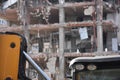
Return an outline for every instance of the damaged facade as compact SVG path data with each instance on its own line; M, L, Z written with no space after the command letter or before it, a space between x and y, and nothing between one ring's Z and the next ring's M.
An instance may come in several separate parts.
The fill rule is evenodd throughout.
M42 58L43 62L39 65L45 65L44 69L48 72L49 75L53 77L57 80L58 77L55 78L55 76L59 74L60 73L58 69L60 65L60 64L58 64L59 59L59 56L64 56L61 58L65 58L64 62L68 64L61 64L65 66L65 74L68 72L66 67L68 65L69 60L75 57L82 56L91 56L109 54L116 54L120 49L120 22L119 24L120 18L120 0L58 0L35 0L37 1L31 0L19 0L15 3L9 6L4 9L4 3L10 0L2 0L0 6L1 4L1 10L0 15L1 19L5 19L7 23L6 24L8 25L2 25L3 23L0 24L0 32L4 32L8 31L17 32L25 35L27 38L30 49L28 50L32 52L32 54L30 54L37 62L41 61ZM54 67L53 71L48 71L53 65L50 68L50 63L54 62L52 61L56 61L54 63L55 67Z

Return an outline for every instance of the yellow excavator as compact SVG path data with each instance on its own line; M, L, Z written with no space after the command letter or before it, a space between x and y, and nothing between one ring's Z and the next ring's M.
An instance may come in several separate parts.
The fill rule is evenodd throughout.
M36 69L39 74L44 75L42 76L46 79L44 80L50 80L50 79L44 71L38 66L26 52L27 52L27 43L25 38L21 35L16 33L10 32L6 32L4 33L0 33L0 80L32 80L30 79L27 77L26 78L25 69L26 61L27 61Z
M4 33L0 33L0 80L31 80L31 79L27 77L25 73L25 69L26 61L28 61L35 69L40 74L46 79L44 80L51 80L47 75L32 59L26 52L27 52L27 43L25 38L21 35L16 33L10 32L6 32ZM76 58L71 61L69 66L71 70L71 77L68 77L73 79L71 80L120 80L120 55L112 55L110 56L105 56L87 57L80 57Z
M71 80L120 80L120 55L110 55L108 56L103 56L87 57L80 57L76 58L71 61L69 66L71 70L71 76L68 77L73 79Z

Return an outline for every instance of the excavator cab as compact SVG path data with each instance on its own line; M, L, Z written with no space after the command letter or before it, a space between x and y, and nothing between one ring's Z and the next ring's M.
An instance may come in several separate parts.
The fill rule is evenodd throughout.
M120 80L120 75L119 77L120 73L120 55L113 55L109 56L104 56L88 57L80 57L76 58L71 61L69 66L71 70L72 80Z

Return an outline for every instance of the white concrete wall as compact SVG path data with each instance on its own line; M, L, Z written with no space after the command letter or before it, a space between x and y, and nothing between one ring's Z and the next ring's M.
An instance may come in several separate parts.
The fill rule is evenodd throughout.
M108 14L107 15L107 20L109 20L113 22L114 23L115 23L116 17L116 13L110 13Z
M32 43L32 52L34 53L38 53L39 51L38 43L34 43L33 45Z
M119 45L120 43L120 13L116 13L118 12L114 13L107 14L107 20L113 21L112 22L116 25L112 26L115 27L117 26L118 27L117 34L117 41Z
M65 49L71 49L71 41L66 41L65 44Z
M7 20L3 19L0 18L0 25L9 25L9 22Z

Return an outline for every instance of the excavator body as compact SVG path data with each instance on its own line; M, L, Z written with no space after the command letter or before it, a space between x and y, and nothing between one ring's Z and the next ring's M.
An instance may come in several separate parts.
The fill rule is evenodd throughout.
M0 80L18 80L18 72L19 62L20 50L20 46L21 38L19 36L15 35L4 34L0 34Z
M26 64L26 61L28 61L30 65L34 67L33 68L37 71L39 75L42 75L45 79L46 80L51 80L48 76L35 62L29 55L27 52L27 42L24 36L17 33L10 32L6 32L4 33L0 33L0 80L32 80L26 76L25 68Z

